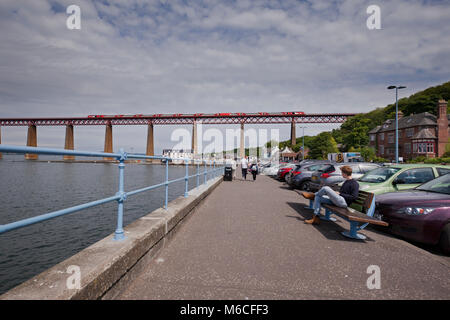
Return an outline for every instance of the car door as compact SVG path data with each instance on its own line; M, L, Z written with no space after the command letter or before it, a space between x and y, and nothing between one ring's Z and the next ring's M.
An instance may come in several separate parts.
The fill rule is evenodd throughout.
M394 189L399 191L404 190L410 189L418 186L423 183L427 182L435 178L432 167L422 167L420 168L413 168L406 170L398 175L393 181L393 185Z

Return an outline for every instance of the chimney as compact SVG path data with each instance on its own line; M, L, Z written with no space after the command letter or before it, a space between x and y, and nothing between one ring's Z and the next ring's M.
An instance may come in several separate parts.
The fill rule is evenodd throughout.
M404 118L403 117L404 115L402 111L398 111L398 119Z
M445 148L448 141L449 132L448 128L449 122L448 124L447 111L447 101L443 100L439 100L437 108L437 135L438 139L437 144L437 157L441 157L445 152Z
M446 101L442 99L438 101L438 108L437 112L438 118L447 118L447 101Z

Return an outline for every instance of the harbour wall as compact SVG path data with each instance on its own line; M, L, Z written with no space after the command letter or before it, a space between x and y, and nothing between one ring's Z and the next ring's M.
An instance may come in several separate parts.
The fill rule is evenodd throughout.
M0 300L77 300L112 299L120 292L122 285L128 281L160 251L194 210L196 206L216 188L222 181L224 177L220 176L190 191L188 197L179 197L169 203L168 209L160 208L133 222L124 228L126 239L119 241L113 241L114 233L90 246L73 256L19 285L0 296Z

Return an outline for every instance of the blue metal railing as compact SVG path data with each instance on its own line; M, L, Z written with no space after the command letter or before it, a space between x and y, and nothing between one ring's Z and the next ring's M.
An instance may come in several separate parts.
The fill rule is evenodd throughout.
M81 151L76 151L61 149L55 149L35 147L24 147L18 146L0 145L0 152L9 153L34 154L57 155L80 156L94 157L113 158L119 161L119 183L118 192L113 196L64 209L2 225L0 225L0 234L16 229L21 228L50 219L79 211L114 201L118 201L118 208L117 225L114 236L114 240L124 240L123 219L124 203L128 197L139 193L165 186L165 198L164 207L167 211L168 205L168 198L169 184L185 180L185 188L184 197L188 197L188 182L189 178L197 177L197 189L199 186L199 178L202 173L204 176L204 183L207 184L207 175L210 174L210 179L217 177L223 166L216 166L215 160L213 169L211 160L196 160L181 158L174 158L155 156L146 156L126 153L122 148L118 153L108 153ZM165 164L165 181L159 184L153 185L140 189L127 192L124 191L124 177L125 159L156 159L162 160ZM184 161L186 168L185 176L180 178L169 181L169 161L180 160ZM189 161L197 165L197 173L189 176ZM204 172L200 173L200 162L204 162ZM207 169L207 162L210 162L210 170Z

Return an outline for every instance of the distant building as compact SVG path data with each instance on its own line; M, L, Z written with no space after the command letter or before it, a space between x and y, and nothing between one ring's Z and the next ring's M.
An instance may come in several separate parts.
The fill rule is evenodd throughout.
M398 149L399 156L406 160L412 159L420 156L424 156L429 158L440 157L445 153L445 149L450 133L450 126L449 128L450 117L447 113L447 101L443 100L439 100L437 107L437 116L426 112L403 117L403 113L399 110L398 119ZM369 131L369 146L375 148L377 156L391 160L395 160L395 119L389 119L382 124Z
M293 161L297 159L298 153L297 153L293 151L288 147L286 146L280 153L280 161L285 162L289 162Z
M164 157L168 157L174 159L172 162L175 164L181 164L185 161L181 160L175 160L180 158L192 160L194 158L194 154L192 149L181 150L169 149L164 149L162 154Z

